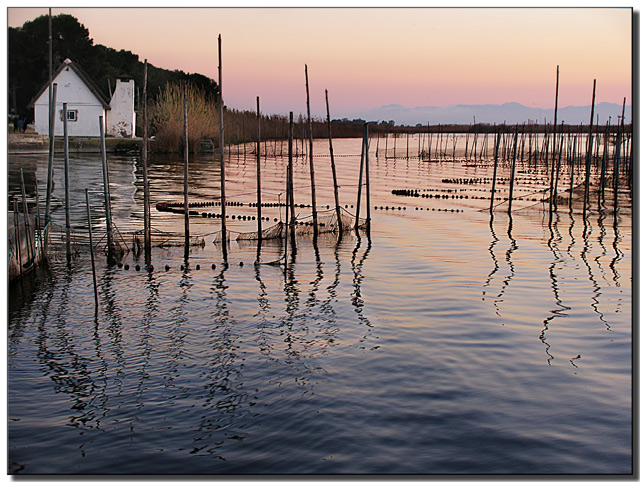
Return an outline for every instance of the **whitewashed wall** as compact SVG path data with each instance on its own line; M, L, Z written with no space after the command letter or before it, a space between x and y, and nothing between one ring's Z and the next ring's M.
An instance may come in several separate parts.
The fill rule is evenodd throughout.
M77 110L77 121L68 121L68 136L99 136L99 116L105 116L105 110L101 103L71 67L66 66L53 81L57 83L55 136L63 136L63 126L60 113L63 108L63 103L67 103L68 110ZM35 129L39 134L48 135L48 107L49 99L48 88L43 93L34 104Z
M134 101L135 83L133 79L125 80L121 79L117 79L114 93L110 103L111 110L107 113L107 134L112 136L123 137L134 137L135 133L135 116Z

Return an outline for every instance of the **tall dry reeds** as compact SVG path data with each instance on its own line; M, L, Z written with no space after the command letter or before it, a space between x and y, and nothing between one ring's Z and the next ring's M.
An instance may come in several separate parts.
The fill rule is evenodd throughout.
M156 100L150 107L151 135L155 136L155 150L167 152L181 152L184 145L184 121L183 90L181 86L177 84L167 83L158 96ZM188 145L193 152L203 140L212 139L217 139L218 125L218 116L214 101L206 95L204 91L188 83L186 91L187 99L187 109L189 122Z

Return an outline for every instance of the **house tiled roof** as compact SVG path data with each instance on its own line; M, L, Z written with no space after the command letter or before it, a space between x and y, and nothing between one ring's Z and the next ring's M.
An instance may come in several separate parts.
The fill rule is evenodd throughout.
M84 71L80 66L69 59L65 59L53 75L54 82L56 78L65 67L71 67L99 101L106 110L110 110L111 108L109 104L95 84ZM32 108L38 99L48 88L48 81L33 98L29 103L27 107Z

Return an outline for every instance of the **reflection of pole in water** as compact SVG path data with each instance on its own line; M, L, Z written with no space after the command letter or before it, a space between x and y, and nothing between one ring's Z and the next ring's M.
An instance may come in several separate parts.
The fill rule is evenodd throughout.
M364 301L361 292L361 285L364 278L362 271L363 265L369 254L372 246L371 237L367 235L367 246L359 262L356 262L357 254L361 245L361 238L356 231L357 242L353 252L351 262L353 274L353 284L354 290L352 294L351 299L359 320L366 324L371 330L372 326L369 320L363 314ZM361 341L364 341L367 335L365 335Z
M494 301L494 305L496 309L496 314L499 314L498 303L503 297L506 292L506 289L515 275L515 270L512 258L513 252L519 248L512 233L513 221L511 214L509 214L509 223L507 231L507 234L511 242L505 254L505 259L509 268L509 274L506 275L500 292Z
M491 234L493 239L489 246L488 250L493 261L494 267L487 277L487 280L483 286L482 300L484 301L485 299L487 289L489 286L494 274L499 270L499 264L495 255L494 250L495 246L499 240L496 234L493 226L494 218L493 213L491 213L490 224L489 223Z
M590 304L599 318L605 325L608 332L610 329L610 324L604 319L604 315L599 310L598 305L599 303L598 298L600 295L601 289L594 276L592 268L588 260L588 255L591 250L591 246L589 243L589 237L591 233L591 226L588 216L583 216L584 224L583 237L584 247L581 253L581 257L587 269L589 279L593 285L593 296L590 298L594 301Z
M554 258L549 267L549 275L553 294L555 299L555 303L559 308L551 310L551 315L546 318L543 322L544 327L539 338L546 347L545 350L548 356L547 362L550 366L551 361L554 357L550 354L550 346L546 340L549 327L549 323L557 317L563 316L567 316L564 311L570 310L570 307L564 305L560 298L558 282L558 277L555 271L557 266L561 266L564 261L559 255L558 245L563 240L558 227L560 220L560 216L556 213L555 222L550 227L550 237L547 244Z

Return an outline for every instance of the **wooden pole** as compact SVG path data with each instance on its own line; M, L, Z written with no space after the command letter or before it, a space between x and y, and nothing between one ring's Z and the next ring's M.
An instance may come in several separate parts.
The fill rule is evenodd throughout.
M313 142L312 127L310 111L309 87L307 66L305 63L306 96L307 94L307 118L309 133L309 161L311 185L312 207L312 211L314 235L314 240L317 238L318 234L317 207L316 209L316 194L315 177L313 159Z
M227 263L227 239L226 216L226 204L225 181L224 143L223 109L222 72L222 43L221 36L219 33L218 42L218 49L219 63L218 70L219 78L218 82L219 88L219 119L220 167L221 195L222 245L224 262Z
M363 134L361 158L359 173L358 187L355 220L355 228L356 232L358 231L359 217L360 213L361 199L362 183L365 158L366 140Z
M188 131L187 95L186 81L183 85L183 101L184 137L184 171L183 186L184 208L184 218L185 253L184 253L185 261L188 260L189 254L190 237L189 224L189 182L188 178L189 172L189 154Z
M619 179L619 168L621 152L621 145L622 137L624 134L624 114L626 102L626 96L623 101L623 107L621 121L618 127L618 133L616 141L616 147L614 161L614 169L613 180L614 184L613 188L614 192L614 212L617 213L618 209L618 201Z
M596 79L594 79L592 101L588 139L587 156L585 168L584 200L583 209L583 214L586 213L589 203L589 193L590 173L591 167L592 145L592 140L593 120L595 103L596 91Z
M577 147L578 135L574 135L574 141L573 150L571 158L571 167L570 184L569 207L570 211L572 211L572 200L574 180L574 176L576 157L576 151Z
M397 158L396 153L397 137L397 133L395 133L393 134L394 144L394 153L393 158L395 159Z
M407 152L407 158L408 160L410 156L409 149L409 139L410 135L408 131L407 134L407 148L406 146ZM367 151L368 153L368 148Z
M35 229L39 231L41 229L40 214L39 192L39 188L38 183L37 176L35 176L35 194L36 208ZM39 248L42 248L41 244ZM39 235L40 237L40 232Z
M387 132L385 134L385 160L388 156L387 157L388 150L388 136L389 132L387 129Z
M108 169L108 163L106 153L106 148L104 126L104 120L103 116L99 116L99 122L101 145L103 180L103 185L105 201L105 212L107 232L107 258L109 266L115 262L114 256L113 231L111 214L110 193L110 187Z
M147 61L145 58L144 65L143 90L143 142L142 153L143 175L144 216L144 238L145 262L148 266L151 261L151 224L150 219L151 215L150 204L150 188L148 176L148 135L147 90L148 78Z
M552 152L552 156L553 162L555 162L556 146L557 117L558 102L559 82L559 65L557 65L556 85L555 96L554 120L553 131ZM553 183L553 166L552 169L552 178L551 183Z
M16 248L16 258L19 268L20 278L23 274L23 266L21 248L21 244L20 227L17 206L17 202L15 198L13 200L14 222L14 240Z
M607 122L603 136L603 144L604 148L601 162L600 183L600 197L604 203L605 199L606 173L608 166L608 154L609 120Z
M497 136L496 145L494 151L494 161L493 180L492 184L491 195L490 212L493 213L493 208L494 202L497 171L499 154L499 150L501 135L498 131Z
M261 192L261 175L260 142L261 137L260 112L260 106L259 97L257 97L257 132L256 155L256 171L257 193L257 218L258 238L258 242L261 243L262 239L262 225Z
M288 137L289 139L288 174L287 178L288 194L288 208L290 213L289 220L290 225L291 247L292 254L294 253L296 248L295 237L295 210L293 176L293 158L292 153L293 131L293 112L289 112L289 133Z
M51 200L53 188L53 175L54 177L53 163L55 139L55 109L57 93L57 84L53 84L52 91L50 95L49 114L49 149L48 168L45 213L45 227L51 222ZM45 232L44 249L43 253L45 257L47 256L48 244L48 228Z
M557 157L556 166L556 172L555 183L553 187L553 194L550 198L553 200L552 205L557 209L557 202L558 180L560 176L561 157L564 139L564 137L561 133L560 146L558 152L556 153ZM549 217L550 223L551 228L551 216ZM551 212L551 205L550 210Z
M514 147L511 168L510 186L508 210L510 216L511 214L512 204L515 175L516 159L516 149L518 134L517 128L515 132Z
M370 186L369 163L369 151L368 128L368 123L365 123L364 128L364 143L365 147L366 171L366 196L367 206L366 229L367 235L370 235L371 214L370 209Z
M339 235L341 236L343 231L340 208L338 186L335 162L334 157L334 153L332 141L331 128L331 121L329 108L328 91L329 90L325 89L325 93L327 113L327 120L329 144L330 157L332 172L334 188L334 198L336 209L336 214L337 218ZM379 135L378 140L379 142Z
M70 189L69 182L69 145L68 130L67 107L67 103L63 103L63 125L64 147L64 169L65 191L65 214L66 254L67 260L69 263L71 259L70 222L70 204L69 197L70 199L69 190Z
M26 197L26 192L23 173L23 169L21 167L20 171L21 177L21 191L23 207L23 212L25 216L25 231L27 252L27 256L35 263L35 255L34 242L31 235L30 229L30 225L29 212Z
M98 295L96 274L94 254L93 250L92 233L91 217L90 204L88 193L88 189L85 188L85 194L87 209L88 226L89 236L89 242L91 261L92 270L93 278L94 296L95 300L95 309L98 310Z

